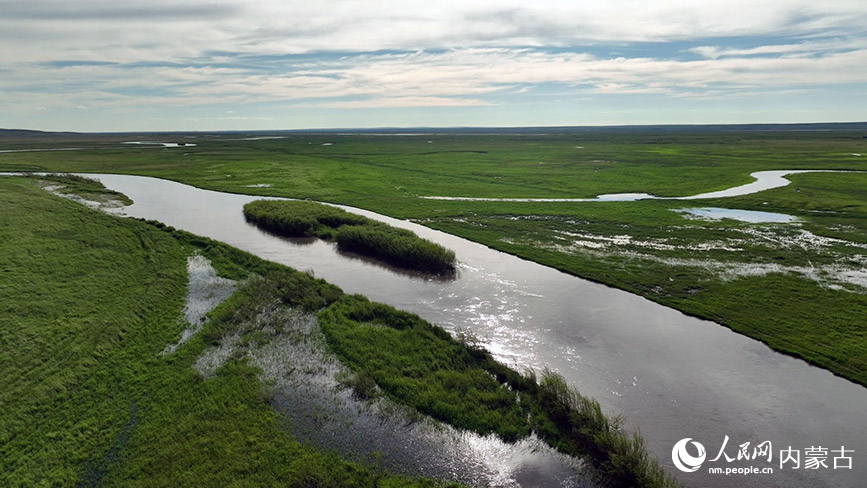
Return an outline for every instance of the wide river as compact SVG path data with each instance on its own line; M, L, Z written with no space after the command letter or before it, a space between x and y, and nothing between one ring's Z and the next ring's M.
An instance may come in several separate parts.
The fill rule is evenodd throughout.
M346 209L407 229L456 251L460 263L456 279L437 279L391 269L353 255L338 253L334 246L319 240L295 241L272 236L245 222L241 206L259 197L214 192L155 178L115 175L90 175L136 202L123 210L130 216L162 221L168 225L225 242L266 259L309 271L345 289L417 314L451 331L470 329L500 359L514 366L555 369L584 394L597 398L607 412L626 415L628 428L639 428L653 453L689 487L862 487L867 479L867 389L796 359L773 351L765 345L712 322L694 318L632 294L583 280L445 233L357 209ZM701 443L707 451L706 461L696 472L679 472L672 463L672 446L685 437ZM737 460L738 445L749 442L749 455L757 444L771 442L772 460ZM729 475L712 473L708 468L749 468L773 468L773 474ZM827 450L818 469L805 469L807 457L813 447ZM780 450L799 450L800 466L797 470L791 462L780 468ZM727 436L725 454L716 459ZM688 453L695 456L698 450L691 444ZM849 457L852 469L843 468Z

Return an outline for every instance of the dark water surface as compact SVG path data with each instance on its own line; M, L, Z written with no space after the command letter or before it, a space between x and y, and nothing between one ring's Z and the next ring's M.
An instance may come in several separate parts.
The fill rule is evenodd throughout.
M136 202L123 210L127 215L161 221L169 225L224 242L257 255L302 270L308 270L348 291L415 313L451 331L471 329L499 359L513 365L555 369L584 394L597 398L607 412L625 414L630 428L639 428L653 453L689 487L862 487L867 479L867 389L788 356L712 322L697 319L631 294L590 282L422 226L355 209L346 209L411 230L454 250L460 262L457 277L448 281L394 270L354 256L338 253L333 245L319 240L291 241L264 232L245 222L241 206L260 197L213 192L154 178L117 175L90 175ZM708 460L695 473L681 473L672 466L671 449L677 441L688 437L705 445ZM771 441L773 462L715 459L727 435L726 455L736 457L738 445L750 442L749 452L758 442ZM806 448L825 447L827 468L804 470ZM749 468L774 467L774 474L731 475L708 473L708 468ZM779 467L779 450L790 448L800 451L801 468ZM854 469L834 469L834 459L844 445Z

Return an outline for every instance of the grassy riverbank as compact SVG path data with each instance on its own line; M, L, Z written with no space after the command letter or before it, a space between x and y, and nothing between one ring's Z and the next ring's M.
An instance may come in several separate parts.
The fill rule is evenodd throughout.
M144 222L107 216L40 190L33 179L0 177L0 269L4 270L0 290L0 405L0 485L10 487L59 486L285 486L433 486L433 482L389 476L375 469L348 462L293 439L266 400L255 369L242 360L230 360L213 379L204 380L190 367L207 344L197 336L170 357L160 355L166 345L175 341L184 327L181 316L186 284L186 256L196 250L209 254L226 274L244 275L247 268L266 267L224 246L170 232ZM315 289L334 289L301 273L292 273L288 293L295 293L317 306Z
M867 143L860 132L838 131L751 132L747 131L686 132L666 131L608 132L601 130L569 133L488 135L449 133L404 137L325 134L288 134L282 139L237 141L228 136L195 137L196 147L158 149L119 144L122 136L85 136L74 138L79 151L0 153L0 170L31 170L117 172L164 177L205 188L241 193L314 199L366 208L397 218L407 218L567 272L633 292L690 314L712 320L859 383L867 385L867 346L863 317L867 311L863 258L867 241L867 199L865 174L793 174L794 185L748 196L709 202L639 202L574 204L440 201L422 199L417 196L521 197L532 198L585 197L618 192L646 192L664 196L683 196L751 182L750 172L777 169L867 169ZM802 218L800 224L752 225L729 221L691 221L669 210L696 204L777 211ZM9 150L32 147L33 141L4 141ZM39 141L41 147L69 147L70 140Z
M867 214L846 210L817 214L803 208L816 206L816 201L800 196L811 188L825 188L816 198L829 202L825 208L840 208L855 199L848 192L830 188L867 188L867 175L816 175L793 176L794 185L753 196L690 205L686 202L617 202L567 207L560 204L538 204L531 209L524 205L500 204L498 213L487 207L471 216L427 218L426 225L487 244L491 247L580 276L621 288L690 314L706 318L859 383L867 385L867 330L861 317L867 316L867 283L865 279L867 239ZM706 205L783 212L803 220L794 224L753 224L731 220L688 219L674 209Z
M439 420L483 434L495 433L505 440L514 441L533 432L552 446L567 454L581 456L589 461L604 486L632 487L675 487L676 483L647 452L639 435L632 436L620 429L620 420L603 415L598 402L582 396L559 376L546 370L539 382L533 373L523 375L495 361L489 352L474 345L472 340L458 341L443 330L415 316L355 295L343 297L319 314L323 330L334 350L342 360L356 371L355 385L374 384L399 401ZM370 395L369 390L362 390L359 394Z
M130 199L121 193L106 189L102 184L97 181L90 178L78 176L71 174L62 174L56 175L48 174L50 175L35 176L43 187L57 194L81 198L88 202L93 202L97 204L104 204L122 206L129 205L133 203Z
M244 205L244 214L247 220L271 232L290 237L315 237L336 241L340 249L352 251L405 268L436 273L454 272L455 254L442 246L421 238L411 231L400 229L330 206L313 202L292 201L259 200Z

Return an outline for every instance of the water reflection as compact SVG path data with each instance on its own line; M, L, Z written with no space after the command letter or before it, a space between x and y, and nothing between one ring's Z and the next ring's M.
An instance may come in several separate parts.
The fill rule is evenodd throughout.
M357 260L370 265L379 267L392 273L404 276L409 278L430 281L438 281L443 282L456 280L458 277L458 272L457 268L447 271L438 273L434 273L417 270L412 270L394 265L382 260L354 252L342 249L335 244L334 249L337 254L349 260Z
M452 281L458 278L458 272L457 268L445 272L435 273L418 270L409 269L392 264L386 261L352 251L341 249L336 243L326 241L317 237L308 236L306 237L289 237L255 225L254 223L247 221L247 223L275 239L281 240L293 245L302 246L309 246L319 243L324 244L331 247L335 253L348 260L355 260L367 265L377 267L390 272L413 279L418 279L432 281Z

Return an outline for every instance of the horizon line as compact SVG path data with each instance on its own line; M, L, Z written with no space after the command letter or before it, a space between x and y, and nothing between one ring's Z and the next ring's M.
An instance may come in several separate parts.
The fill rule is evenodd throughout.
M853 126L845 130L867 130L867 120L862 121L830 122L789 122L725 123L686 123L587 125L558 125L546 126L542 125L520 126L390 126L368 127L323 127L287 129L250 129L193 130L101 131L50 130L21 128L0 128L3 132L26 132L48 134L84 135L167 134L199 134L232 133L326 133L342 132L361 133L406 131L410 132L429 131L465 131L484 130L503 131L526 130L549 130L560 131L581 129L585 130L600 129L631 129L654 128L658 129L673 128L750 128L773 127L815 127L817 131L822 126Z

